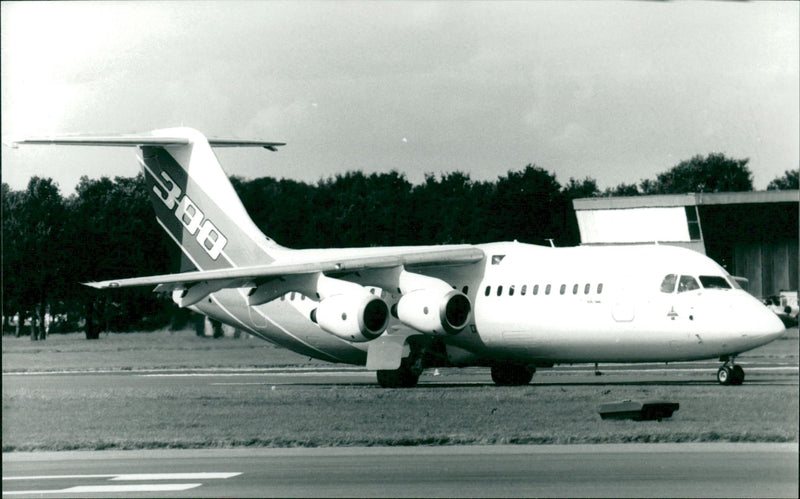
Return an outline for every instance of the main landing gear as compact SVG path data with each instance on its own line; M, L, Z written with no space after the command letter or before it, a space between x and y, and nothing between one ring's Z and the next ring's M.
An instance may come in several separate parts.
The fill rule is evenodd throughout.
M501 365L495 365L491 367L491 375L492 379L497 386L517 386L526 385L530 383L536 370L534 366L528 366L512 364L503 364Z
M412 388L416 386L420 376L423 371L421 356L412 355L403 359L399 368L395 370L378 370L376 374L379 385L384 388Z
M740 385L743 383L745 376L744 370L741 366L734 364L734 357L727 358L722 358L726 362L717 370L717 379L720 384L725 385Z

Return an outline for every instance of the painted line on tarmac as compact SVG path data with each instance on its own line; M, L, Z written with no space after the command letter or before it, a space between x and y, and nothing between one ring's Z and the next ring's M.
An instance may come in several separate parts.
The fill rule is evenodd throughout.
M199 487L204 484L192 482L188 483L148 483L88 485L80 485L59 489L50 489L3 491L3 496L12 495L83 494L112 494L139 492L166 492L183 491ZM80 475L55 475L17 476L3 477L3 481L40 480L92 480L105 478L109 481L149 481L204 480L228 479L242 474L239 472L199 472L195 473L160 473L138 474L102 474Z
M187 483L185 484L142 484L120 485L99 485L77 486L60 489L38 490L10 491L3 491L2 496L19 495L35 495L58 494L103 494L120 493L143 492L164 492L183 491L199 487L203 484L199 483Z
M196 473L161 473L139 474L105 474L83 475L49 475L31 476L3 477L3 481L12 480L39 480L62 479L82 479L107 478L113 481L136 481L159 480L188 480L211 479L225 479L237 476L241 474L240 472L198 472Z

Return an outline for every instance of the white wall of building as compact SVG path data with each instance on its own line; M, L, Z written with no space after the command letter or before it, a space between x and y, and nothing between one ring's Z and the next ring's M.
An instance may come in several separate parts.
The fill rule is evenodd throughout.
M655 207L620 209L591 210L577 211L576 214L583 244L626 243L669 242L691 242L684 206L676 207Z

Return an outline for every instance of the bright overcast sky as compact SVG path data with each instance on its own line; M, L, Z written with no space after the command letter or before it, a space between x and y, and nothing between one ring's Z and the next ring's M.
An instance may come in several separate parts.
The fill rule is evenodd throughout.
M226 172L248 178L268 176L313 182L348 170L399 171L418 184L426 172L466 171L476 180L492 179L533 163L556 174L559 181L592 176L602 188L651 177L694 155L718 151L735 158L750 158L756 189L764 189L770 180L800 165L798 50L799 3L523 2L176 2L2 3L2 135L135 132L181 125L194 127L211 136L253 138L288 142L277 154L258 149L218 150ZM2 180L21 190L32 175L53 177L68 195L82 176L133 176L139 171L132 149L23 146L16 150L2 147Z

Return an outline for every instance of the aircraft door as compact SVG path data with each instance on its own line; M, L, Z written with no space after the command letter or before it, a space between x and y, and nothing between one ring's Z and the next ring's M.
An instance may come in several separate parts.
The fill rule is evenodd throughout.
M621 288L614 298L612 304L612 317L617 322L630 322L634 320L635 316L635 311L633 295L627 287Z

